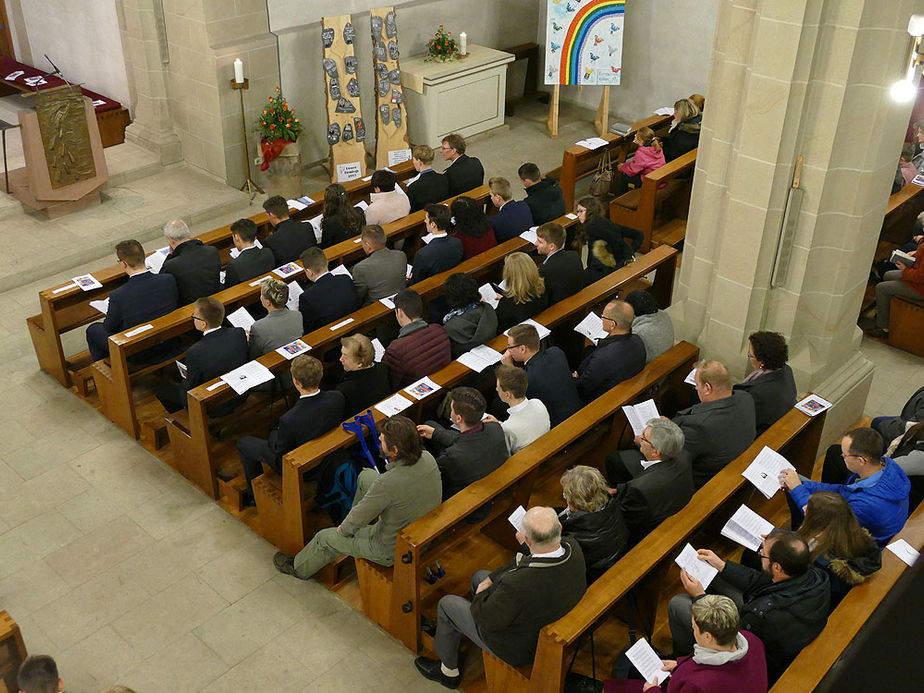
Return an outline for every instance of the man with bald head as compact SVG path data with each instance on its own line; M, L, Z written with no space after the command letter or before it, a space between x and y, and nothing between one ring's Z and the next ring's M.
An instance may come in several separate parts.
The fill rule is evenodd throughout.
M585 403L592 401L616 385L639 373L645 367L646 355L644 343L638 335L631 334L631 328L634 317L634 312L630 304L617 300L607 304L601 315L604 330L608 336L600 340L595 348L584 358L575 374L578 393Z
M578 603L586 589L584 557L577 542L570 538L561 539L561 526L554 510L547 507L533 507L527 511L516 534L517 541L528 545L529 555L517 553L511 562L492 572L481 570L474 573L471 583L473 601L454 595L444 596L439 603L434 648L439 659L419 657L414 662L421 675L448 688L458 688L461 678L459 667L459 647L463 634L478 646L514 666L530 665L533 661L541 628L565 615Z

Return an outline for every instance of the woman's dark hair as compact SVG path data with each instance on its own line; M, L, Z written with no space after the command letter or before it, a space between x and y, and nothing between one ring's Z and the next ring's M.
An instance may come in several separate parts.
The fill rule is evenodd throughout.
M660 309L656 299L648 291L637 289L630 292L626 295L625 300L633 309L636 317L644 315L654 314Z
M598 198L591 196L587 196L582 198L578 201L577 205L584 207L586 214L585 219L587 223L597 218L608 218L607 210L602 202Z
M406 466L411 466L417 463L423 452L423 445L414 422L403 416L398 415L387 418L380 428L386 444L389 448L397 448L399 455Z
M829 491L817 491L809 497L804 521L797 532L812 547L812 560L822 555L834 558L850 559L867 553L873 540L869 533L862 529L851 507L845 498L838 493Z
M454 232L461 234L479 238L485 235L491 228L481 204L469 197L461 196L453 201L450 208L454 221Z
M455 309L461 308L480 301L480 295L477 282L474 278L465 273L453 273L446 281L444 287L444 296L450 308Z
M362 211L350 204L345 188L340 184L335 183L329 185L325 188L323 204L323 219L339 216L343 217L348 231L352 234L358 234L365 224L365 217Z
M788 347L784 337L780 334L775 332L758 331L753 333L748 337L755 357L767 370L776 370L783 367L788 360Z

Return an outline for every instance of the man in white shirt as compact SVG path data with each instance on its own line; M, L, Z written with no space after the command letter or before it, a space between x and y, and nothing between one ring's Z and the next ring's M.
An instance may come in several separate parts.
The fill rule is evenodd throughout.
M507 404L509 417L506 421L499 422L504 432L509 454L512 455L536 440L550 430L550 418L545 406L540 399L526 399L526 392L528 383L525 371L513 366L500 364L495 371L497 381L496 390L501 400ZM496 421L492 415L486 419Z

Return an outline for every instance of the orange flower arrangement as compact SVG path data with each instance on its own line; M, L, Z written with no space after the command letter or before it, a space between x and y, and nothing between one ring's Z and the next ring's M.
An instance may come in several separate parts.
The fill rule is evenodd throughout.
M442 24L440 25L437 32L434 34L434 38L429 40L427 48L426 61L434 61L439 60L443 62L459 58L459 51L457 45L450 32L446 32Z

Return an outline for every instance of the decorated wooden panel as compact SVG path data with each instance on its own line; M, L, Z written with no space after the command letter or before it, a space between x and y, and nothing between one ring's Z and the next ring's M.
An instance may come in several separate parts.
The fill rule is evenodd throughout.
M376 115L376 167L380 169L406 161L411 158L407 132L407 119L400 74L397 23L393 6L371 10L371 31L373 50L374 81L376 89L377 104Z
M358 63L354 53L355 29L349 14L322 18L323 69L325 77L328 119L327 139L331 150L331 181L340 183L364 177L366 173L365 150L366 126L362 117L358 71Z

